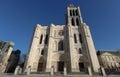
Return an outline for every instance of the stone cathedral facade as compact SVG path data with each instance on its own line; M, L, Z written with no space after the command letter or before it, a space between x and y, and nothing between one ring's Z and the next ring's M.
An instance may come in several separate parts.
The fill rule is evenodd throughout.
M66 20L66 24L64 25L56 25L52 24L48 26L44 26L37 24L36 29L35 27L34 32L32 38L31 43L28 54L27 59L25 65L25 69L30 68L31 68L31 72L50 72L51 68L54 68L54 71L57 72L63 72L65 67L67 70L67 72L85 72L88 67L91 67L92 71L95 72L99 72L100 65L99 64L94 45L90 31L89 26L87 25L83 22L80 10L80 8L73 5L71 5L67 7Z

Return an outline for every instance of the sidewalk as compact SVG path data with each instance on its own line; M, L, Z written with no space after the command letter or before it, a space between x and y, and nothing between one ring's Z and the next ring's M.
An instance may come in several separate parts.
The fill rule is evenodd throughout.
M70 75L64 76L62 75L56 76L57 75L51 76L48 74L36 74L24 75L19 75L7 74L0 74L0 77L120 77L120 75L114 75L102 76L95 76L83 75Z

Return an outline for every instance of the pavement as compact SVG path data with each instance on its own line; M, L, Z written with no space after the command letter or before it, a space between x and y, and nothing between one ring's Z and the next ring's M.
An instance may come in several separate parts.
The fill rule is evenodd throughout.
M36 74L24 75L20 75L6 74L0 74L0 77L120 77L120 75L114 75L100 76L96 76L82 75L67 75L65 76L61 75L57 75L51 76L48 74Z

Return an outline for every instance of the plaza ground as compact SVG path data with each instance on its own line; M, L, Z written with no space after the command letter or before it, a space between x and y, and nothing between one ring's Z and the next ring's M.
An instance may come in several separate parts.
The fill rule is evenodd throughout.
M20 75L6 74L0 74L0 77L120 77L120 75L112 75L102 76L98 75L100 76L96 76L82 75L67 75L65 76L61 75L57 75L51 76L48 74L36 74L24 75Z

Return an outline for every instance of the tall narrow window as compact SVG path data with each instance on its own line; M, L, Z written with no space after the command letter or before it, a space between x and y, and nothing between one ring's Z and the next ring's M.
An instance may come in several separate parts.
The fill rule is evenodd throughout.
M78 16L78 10L75 10L76 16Z
M41 54L42 55L44 55L44 49L42 49Z
M45 40L45 44L49 43L48 42L48 34L46 34Z
M81 34L79 34L79 39L80 43L83 43Z
M59 41L58 45L58 49L59 51L63 51L63 41L61 41L63 40Z
M70 16L72 16L72 10L70 10Z
M75 23L73 17L71 20L72 25L75 26Z
M80 47L79 50L79 54L82 54L82 51Z
M43 35L41 35L40 40L40 44L42 44Z
M79 21L77 17L76 20L76 24L79 25Z
M77 43L77 38L75 33L74 36L74 42Z
M75 11L73 9L73 16L75 16Z

